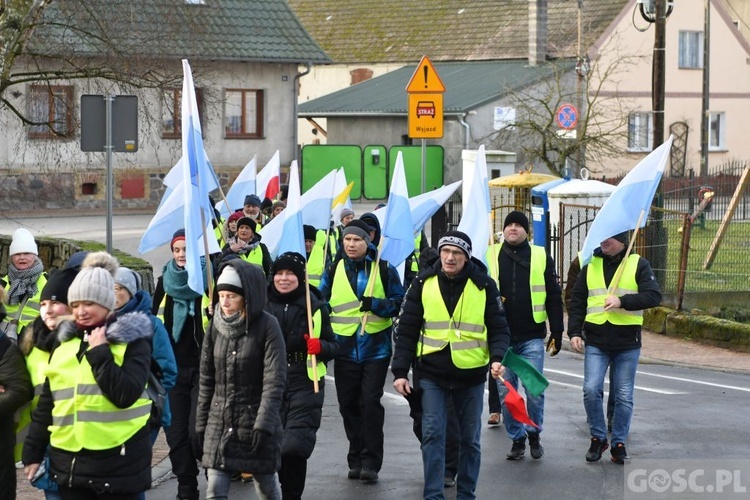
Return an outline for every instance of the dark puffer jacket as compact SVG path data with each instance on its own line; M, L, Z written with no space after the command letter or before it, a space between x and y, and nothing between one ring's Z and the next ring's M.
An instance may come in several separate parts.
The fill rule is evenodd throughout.
M151 460L152 454L149 425L145 425L122 445L105 450L89 450L83 442L83 449L75 452L49 447L51 476L57 483L92 490L99 494L131 494L143 492L149 488L151 483ZM109 345L104 344L89 349L86 342L81 343L80 357L85 356L104 395L119 408L127 408L133 405L143 393L147 381L151 357L151 322L146 314L135 312L117 316L107 327L106 336L110 343L127 344L123 363L120 367L115 363ZM32 414L32 419L23 449L23 464L41 463L50 440L49 427L52 423L52 411L54 404L48 380L46 380L37 407ZM86 332L77 329L72 321L64 321L58 326L57 335L61 344L74 338L83 338ZM51 363L56 358L53 352Z
M324 378L319 381L319 393L314 392L313 383L308 376L306 363L307 345L304 336L308 331L305 296L300 288L289 294L280 294L275 291L274 284L269 284L269 299L266 310L275 316L278 320L285 339L288 365L287 374L287 390L284 396L282 415L284 426L284 435L282 447L282 455L309 458L313 451L316 440L316 432L320 426L324 399ZM321 293L317 289L310 287L312 312L321 311L321 353L317 355L317 361L326 363L335 357L339 347L331 328L329 314Z
M286 354L283 337L276 318L263 310L266 303L266 280L261 268L238 259L232 259L222 264L219 275L226 266L233 266L241 278L245 302L245 332L233 338L218 330L216 316L210 324L204 340L201 358L199 392L196 419L196 431L203 446L202 464L206 467L219 470L271 474L279 468L282 436L281 408L286 382ZM254 429L262 430L273 438L263 440L264 446L254 450L252 440Z

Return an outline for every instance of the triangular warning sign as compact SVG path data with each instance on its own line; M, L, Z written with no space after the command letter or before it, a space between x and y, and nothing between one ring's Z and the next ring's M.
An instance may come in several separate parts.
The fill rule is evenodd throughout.
M423 56L406 88L407 93L423 93L428 92L441 93L445 92L445 87L434 67L432 63L427 56Z

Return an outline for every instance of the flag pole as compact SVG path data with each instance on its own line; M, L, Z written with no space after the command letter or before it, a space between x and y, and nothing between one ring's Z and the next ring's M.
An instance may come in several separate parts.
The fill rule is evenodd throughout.
M497 268L498 264L498 260L495 253L495 241L494 232L493 215L491 211L488 215L488 223L490 231L490 252L492 257L491 262L491 267L492 277L499 289L499 273Z
M309 286L309 280L308 276L307 263L305 263L305 291L306 305L308 328L308 336L312 335L314 325L313 324L311 306L311 296ZM311 358L313 377L313 385L315 393L319 393L319 386L317 366L317 357L315 354L311 354Z
M378 254L374 265L375 269L371 273L371 277L367 287L365 291L365 296L372 296L375 281L378 277L379 272L380 252L380 247L378 247ZM366 311L362 318L360 332L360 336L364 335L367 322L367 318L370 311Z
M633 235L629 242L626 252L608 288L608 295L612 296L617 289L620 280L624 271L625 264L631 252L642 221L645 215L645 210L641 210Z

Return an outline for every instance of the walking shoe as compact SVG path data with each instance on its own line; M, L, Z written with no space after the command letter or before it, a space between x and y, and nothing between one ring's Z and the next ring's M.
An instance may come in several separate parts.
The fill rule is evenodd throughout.
M374 483L378 481L378 472L374 470L367 467L363 467L360 473L360 479L363 483L370 484Z
M360 479L361 472L361 468L350 468L347 475L348 479Z
M614 446L610 449L611 455L611 459L613 463L620 464L624 464L626 460L630 458L627 454L626 449L623 443L617 443L612 445Z
M608 443L606 439L600 439L595 437L591 439L591 444L589 449L586 455L586 462L595 462L600 460L602 455L604 451L608 449Z
M539 433L528 433L528 437L531 457L535 459L540 459L544 454L544 448L540 442L540 437Z
M456 485L456 481L454 477L447 476L445 477L444 478L444 487L446 488L450 488L455 486Z
M526 437L513 441L511 451L506 454L506 459L511 460L518 460L524 457L525 451L526 445L525 447Z
M240 479L241 483L246 484L251 483L254 481L252 473L241 473L240 475Z
M488 426L498 426L501 422L502 424L502 417L500 413L494 412L492 413L491 413L487 422Z

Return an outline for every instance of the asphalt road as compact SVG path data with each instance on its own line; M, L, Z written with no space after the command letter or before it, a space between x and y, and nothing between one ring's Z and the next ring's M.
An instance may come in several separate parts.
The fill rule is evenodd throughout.
M550 381L546 396L545 422L542 439L546 452L541 460L526 459L516 462L504 460L511 443L502 428L485 428L482 435L482 465L477 495L479 499L494 498L616 499L625 498L693 498L684 492L670 496L644 494L634 496L626 486L625 475L630 467L642 464L647 472L677 466L689 462L687 467L712 466L728 459L746 474L734 477L737 487L749 486L747 416L750 412L750 376L674 366L641 365L636 382L635 409L628 446L632 458L630 466L624 467L610 463L608 451L601 462L589 465L584 459L589 440L581 389L583 364L581 356L564 350L557 358L547 358L545 372ZM422 489L422 465L418 443L412 432L407 403L392 389L389 375L383 400L386 411L384 464L378 484L366 485L346 479L346 452L348 447L337 405L333 380L327 380L324 415L315 451L310 461L305 498L311 500L364 499L401 499L420 498ZM9 234L22 224L35 234L58 235L74 239L104 241L104 217L53 217L14 219L0 219L0 232ZM113 246L136 256L139 238L151 217L138 215L114 217ZM176 492L176 480L168 479L147 493L148 500L174 499ZM143 256L153 265L157 275L170 256L169 248L163 247ZM255 497L252 486L233 483L231 498ZM455 488L447 491L447 498L454 498ZM735 498L747 498L745 493Z

